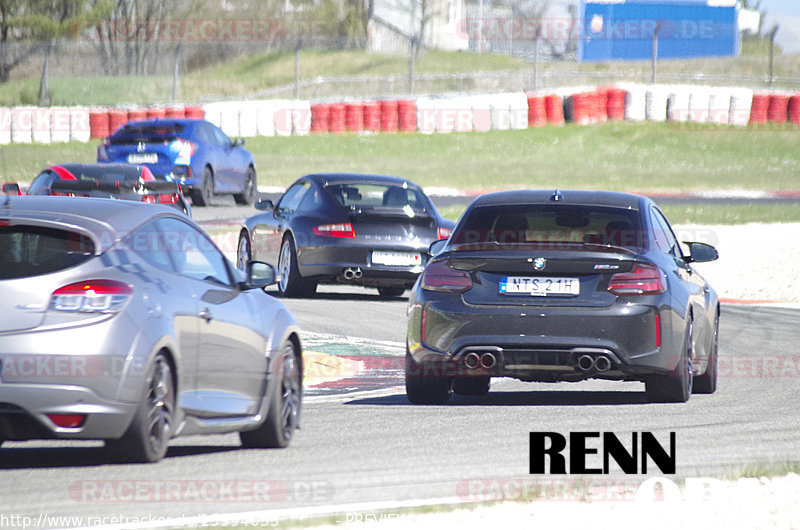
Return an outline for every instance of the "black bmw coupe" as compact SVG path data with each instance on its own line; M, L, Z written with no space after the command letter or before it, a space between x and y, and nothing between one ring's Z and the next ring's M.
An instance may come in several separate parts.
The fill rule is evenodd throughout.
M646 197L614 192L525 190L487 194L472 201L448 241L432 244L430 260L409 298L406 369L406 394L413 403L445 403L452 393L479 395L489 391L490 377L511 377L526 381L579 381L590 378L643 381L650 401L686 402L691 393L712 393L716 390L719 302L716 293L692 265L718 258L715 248L702 243L680 243L660 209Z

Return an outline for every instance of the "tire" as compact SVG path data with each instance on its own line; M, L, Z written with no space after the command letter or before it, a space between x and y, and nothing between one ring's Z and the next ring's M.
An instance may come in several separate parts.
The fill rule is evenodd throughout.
M714 335L706 371L703 375L694 378L692 390L693 394L712 394L717 390L718 368L718 346L719 324L719 314L717 314L715 321Z
M194 206L206 206L210 204L214 196L214 184L213 173L210 167L206 167L203 172L200 189L193 188L191 191L192 202Z
M462 395L469 395L480 396L488 394L490 387L490 376L476 376L472 377L454 378L452 388L454 393Z
M174 428L173 423L176 401L174 380L169 362L164 354L160 353L155 357L145 383L145 390L131 424L123 436L117 440L106 440L106 448L119 460L129 462L150 463L159 461L166 455Z
M300 366L298 360L298 354L292 341L287 341L282 345L280 356L272 364L278 368L274 372L274 377L267 391L269 400L267 416L264 421L257 429L239 433L242 446L250 448L283 448L288 446L299 424L302 392Z
M246 270L247 263L252 260L252 245L247 231L243 230L240 235L237 247L237 259L236 264L238 269L242 271Z
M645 389L648 400L652 402L661 402L678 403L687 402L692 392L693 383L692 368L692 344L693 326L690 318L685 335L685 345L681 354L679 362L674 372L668 375L649 376L645 381Z
M443 405L447 403L452 393L453 381L453 377L443 377L432 375L423 375L421 366L414 362L410 355L407 352L405 364L405 379L406 393L409 400L412 404Z
M315 281L304 279L299 272L293 238L289 235L284 238L282 245L278 261L278 269L279 275L278 288L280 293L287 297L304 297L312 296L316 291L317 285Z
M378 287L378 292L381 297L390 298L395 298L400 296L404 293L406 289L402 287Z
M247 171L242 192L233 195L236 204L241 205L249 205L254 202L257 192L257 182L255 170L251 165Z

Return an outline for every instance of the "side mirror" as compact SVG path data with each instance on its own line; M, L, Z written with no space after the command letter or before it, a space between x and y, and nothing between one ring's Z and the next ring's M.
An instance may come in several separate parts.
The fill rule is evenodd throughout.
M254 207L258 210L265 211L271 211L275 208L272 200L266 199L259 199L254 203Z
M252 288L264 288L277 282L277 271L273 266L267 263L258 261L252 261L247 263L246 273L247 277L246 282L246 286Z
M233 146L236 147L242 146L246 143L245 142L244 138L236 138L233 142Z
M428 251L428 255L432 257L442 252L448 241L447 239L441 239L436 241L430 244Z
M2 186L2 193L9 195L21 195L20 187L18 183L4 183Z
M689 255L686 260L689 262L710 262L718 259L719 255L716 249L712 246L704 243L694 242L684 242L689 248Z

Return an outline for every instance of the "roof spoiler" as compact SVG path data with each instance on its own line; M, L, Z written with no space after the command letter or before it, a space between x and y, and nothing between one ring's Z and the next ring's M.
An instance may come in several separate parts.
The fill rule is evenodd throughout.
M177 183L166 181L141 181L137 180L117 181L110 183L101 182L94 180L71 181L69 180L61 180L54 182L51 186L51 191L62 193L89 192L119 193L134 192L139 193L144 195L166 193L179 193L180 189Z

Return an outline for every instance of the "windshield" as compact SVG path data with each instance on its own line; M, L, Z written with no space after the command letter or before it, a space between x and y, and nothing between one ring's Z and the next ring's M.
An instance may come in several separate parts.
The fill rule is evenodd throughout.
M470 210L457 228L451 239L453 246L488 246L493 247L527 245L568 248L575 246L598 245L628 248L639 248L643 247L638 211L618 208L589 206L532 204L528 205L504 205L477 207Z

